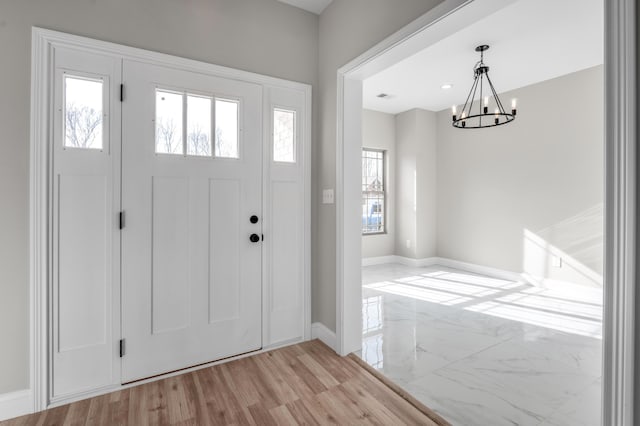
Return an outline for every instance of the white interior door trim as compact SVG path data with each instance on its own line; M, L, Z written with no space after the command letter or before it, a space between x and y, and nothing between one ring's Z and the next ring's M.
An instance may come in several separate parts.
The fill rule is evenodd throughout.
M51 118L50 104L52 93L50 78L52 70L52 47L65 47L170 67L268 86L301 91L305 94L305 108L304 173L305 179L304 224L305 231L304 252L305 340L311 337L311 314L310 261L311 191L310 170L312 99L312 89L309 85L164 54L41 28L32 27L30 138L30 200L29 213L30 233L29 240L30 284L30 387L33 397L32 413L47 408L51 403L49 392L50 370L48 363L48 337L51 331L47 313L48 299L47 289L51 282L50 257L52 251L50 219L51 215L50 193L51 185L51 151L49 145ZM109 390L97 390L75 398L87 397Z
M361 285L361 270L360 200L361 160L361 138L362 80L418 52L427 46L512 3L512 0L447 0L340 68L337 73L337 136L336 159L336 333L338 354L345 355L361 348Z
M605 0L605 136L606 178L605 211L605 269L603 420L604 425L633 425L634 381L635 304L636 208L636 48L636 6L634 0ZM337 75L336 206L337 215L336 256L336 320L337 350L342 356L361 348L361 275L360 234L350 229L355 226L358 230L359 210L355 207L360 180L360 135L362 99L358 96L362 89L362 80L425 47L442 37L443 32L451 31L451 25L462 25L469 19L477 18L508 3L500 0L447 0L338 70Z
M603 425L631 425L636 423L634 408L634 386L636 298L635 290L636 276L636 230L637 210L636 203L637 81L636 58L636 0L607 0L605 5L605 219L604 304L603 359Z

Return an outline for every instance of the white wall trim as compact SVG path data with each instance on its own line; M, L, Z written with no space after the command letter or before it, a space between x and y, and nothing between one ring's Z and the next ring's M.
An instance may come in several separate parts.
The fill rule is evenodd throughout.
M366 258L362 258L361 266L368 266L384 264L395 263L401 263L397 258L400 256L392 255L386 255L388 256L370 257Z
M313 127L314 129L313 116L312 86L308 85L304 85L304 90L306 95L305 124L304 135L305 139L304 154L303 161L305 186L304 191L304 252L304 289L305 293L304 298L304 313L305 329L304 340L311 340L312 308L312 291L311 284L312 266L311 262L312 242L311 237L312 215L312 204L311 200L312 192L312 165Z
M50 238L49 224L50 206L48 198L50 169L48 140L49 136L49 106L50 92L48 76L51 70L51 45L45 34L33 28L32 35L30 139L30 201L29 205L30 225L29 245L30 259L30 386L32 392L32 412L39 411L47 407L48 359L47 349L48 323L47 291L50 280L49 258Z
M52 49L57 46L65 47L175 68L268 86L303 91L306 97L304 166L305 186L304 214L305 228L304 254L305 304L304 335L307 340L311 335L310 235L311 223L311 120L311 96L312 90L310 85L165 54L45 29L32 27L30 142L30 202L29 209L30 219L29 253L30 271L30 378L31 400L30 413L42 410L50 406L50 377L48 347L48 337L50 333L50 326L47 295L51 280L50 274L51 232L50 221L51 205L48 196L50 188L51 156L49 148L50 116L49 108L51 92L49 77L52 66ZM102 393L106 390L95 390Z
M312 339L316 339L316 338L320 340L336 352L336 334L325 326L324 324L318 322L312 323Z
M534 287L551 288L557 289L562 288L568 290L578 291L585 288L584 286L566 281L551 279L540 279L529 275L523 272L516 272L457 260L448 258L436 257L417 259L409 258L395 255L369 258L364 258L361 266L368 266L390 264L394 263L417 268L421 267L440 266L506 281L525 283Z
M636 116L637 81L636 66L636 0L610 0L605 3L605 204L604 317L603 343L604 351L603 380L603 425L632 425L637 423L634 417L635 312L636 258L636 145L637 141Z
M438 264L438 259L440 258L435 257L416 259L406 257L397 255L391 255L387 256L364 258L362 260L362 266L368 266L395 263L401 264L406 266L419 267L425 267L434 265Z
M1 421L28 414L32 412L33 400L33 396L31 390L22 390L15 392L0 394L0 421Z
M439 257L435 259L435 264L451 268L500 279L517 282L528 282L522 273L520 273L482 265L470 263L452 259ZM533 281L528 283L534 285Z
M342 355L361 349L361 313L357 307L361 302L361 286L353 284L361 282L361 252L360 217L359 194L362 121L362 80L375 73L415 53L477 20L509 5L512 0L446 0L339 69L337 74L336 169L336 320L337 352Z
M447 258L435 257L416 259L395 255L362 259L362 266L368 266L395 263L412 267L418 267L441 266L500 279L517 282L529 282L524 275L520 273L461 261ZM532 286L535 283L531 282Z
M605 13L605 222L604 315L603 416L602 420L604 425L629 426L634 425L634 353L635 333L636 165L636 99L637 95L636 52L636 0L610 0L604 2ZM362 87L362 80L406 56L408 51L415 47L417 38L422 37L422 47L429 45L424 34L438 31L435 24L447 17L453 18L466 13L478 5L498 7L496 0L447 0L420 18L381 42L338 70L337 75L336 206L336 320L337 352L343 354L360 347L359 334L354 333L360 322L355 315L361 311L360 301L361 287L352 283L360 283L361 250L353 250L355 243L349 239L358 238L347 231L353 221L349 195L359 183L359 159L352 155L349 145L362 144L357 134L348 129L361 126L360 117L352 112L363 101L355 96Z

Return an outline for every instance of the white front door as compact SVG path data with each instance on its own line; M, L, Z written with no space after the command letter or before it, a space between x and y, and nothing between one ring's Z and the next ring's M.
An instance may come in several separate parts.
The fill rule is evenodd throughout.
M260 85L126 60L123 65L124 99L122 106L122 203L124 228L122 232L122 336L125 342L121 381L128 382L260 349L262 345L262 269L262 89Z

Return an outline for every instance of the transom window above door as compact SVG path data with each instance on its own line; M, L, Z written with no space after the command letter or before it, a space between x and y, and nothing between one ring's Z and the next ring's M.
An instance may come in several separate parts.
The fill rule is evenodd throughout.
M198 157L209 157L239 159L239 101L237 100L157 88L156 92L155 107L155 154L167 154Z

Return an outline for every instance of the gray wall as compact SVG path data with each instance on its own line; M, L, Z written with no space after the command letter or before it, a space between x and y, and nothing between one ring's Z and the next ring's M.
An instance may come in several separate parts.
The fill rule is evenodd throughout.
M395 210L396 200L395 181L396 169L395 165L396 157L395 148L396 128L394 115L364 109L362 119L363 147L385 150L386 160L385 169L387 194L386 201L385 229L386 233L382 234L363 235L362 242L362 258L394 255L395 245Z
M603 273L603 155L604 151L603 108L603 66L593 68L502 94L501 99L509 105L512 97L518 98L518 116L514 123L491 129L461 130L451 127L451 113L448 109L438 113L438 227L437 248L438 256L518 272L531 273L535 279L568 281L588 285L599 285L593 277ZM562 256L562 268L552 267L552 256Z
M111 0L107 1L69 0L44 1L32 0L2 0L0 4L0 54L3 59L0 69L0 147L2 151L0 158L0 221L3 225L0 241L0 366L0 393L28 388L28 336L28 187L30 66L31 26L38 26L152 50L311 84L317 89L318 51L318 16L272 0ZM327 310L333 309L320 305L314 309ZM317 158L313 168L318 168Z
M396 255L412 258L424 258L436 256L436 144L437 138L436 113L419 109L414 109L396 115L396 162L397 176L395 189L397 202L396 209Z
M602 285L603 261L603 66L593 68L502 94L502 101L509 106L513 97L519 99L520 111L516 121L508 126L491 129L461 131L452 127L449 109L437 113L416 109L395 115L395 188L389 193L395 196L395 251L376 255L397 255L417 259L438 256L525 274L532 283L550 286L559 281L598 287ZM365 110L363 128L365 141L390 128L389 115ZM562 114L550 114L548 106L563 105L570 99L579 109L561 108ZM363 237L363 254L370 253L368 237Z
M316 168L313 173L314 190L313 205L316 216L313 224L312 237L313 314L313 321L321 322L333 331L336 327L336 267L335 248L336 214L335 205L317 203L321 188L335 188L336 176L336 93L337 70L354 58L439 4L441 0L334 0L320 17L319 48L319 122L317 143L314 154Z

